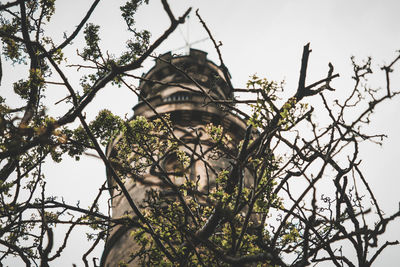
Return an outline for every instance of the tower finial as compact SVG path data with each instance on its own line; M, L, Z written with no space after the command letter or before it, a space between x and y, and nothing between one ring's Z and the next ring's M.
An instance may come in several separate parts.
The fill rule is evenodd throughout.
M185 43L185 45L175 49L171 50L171 52L179 51L180 50L184 49L184 55L188 55L190 54L190 50L194 44L200 43L209 39L209 37L205 37L201 39L191 42L190 41L190 23L191 19L189 14L186 21L186 35L183 31L181 27L183 26L179 25L178 27L179 31Z

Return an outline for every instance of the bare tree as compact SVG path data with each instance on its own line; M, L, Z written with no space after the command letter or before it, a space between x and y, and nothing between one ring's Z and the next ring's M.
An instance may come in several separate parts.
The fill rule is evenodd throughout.
M360 167L359 144L366 141L381 142L385 135L364 133L375 107L398 95L390 86L391 75L400 56L381 69L386 75L385 88L380 90L365 86L366 78L373 73L370 59L359 65L353 59L354 87L343 101L330 101L330 95L335 93L330 82L339 77L329 62L327 70L327 77L306 85L307 67L311 50L308 44L304 46L297 90L287 99L279 98L283 87L279 83L255 76L248 81L247 88L233 88L217 42L200 16L196 13L215 46L220 62L215 80L223 88L220 95L203 84L199 78L183 65L175 64L173 58L166 58L152 53L188 16L190 9L177 18L165 0L161 1L171 25L150 45L150 32L135 29L135 12L144 1L130 0L120 9L133 38L127 41L127 51L120 57L112 56L100 47L99 26L87 22L99 2L95 0L74 31L58 44L45 35L45 28L55 11L55 1L17 0L0 5L0 35L3 46L3 57L15 64L27 63L29 67L26 78L14 82L14 91L25 103L19 107L8 107L5 97L1 97L0 138L0 202L0 260L16 255L28 266L35 265L48 266L63 253L72 231L82 226L93 228L89 238L94 244L81 254L85 266L89 266L88 258L93 249L114 230L122 228L134 229L131 236L135 248L122 264L202 266L303 266L327 261L336 266L371 266L386 247L399 244L397 240L379 241L388 224L400 215L400 211L388 216L383 213ZM90 206L86 208L59 200L47 193L42 165L48 157L59 163L65 153L77 159L88 151L95 151L107 169L108 177ZM238 117L245 127L234 134L221 120L190 131L174 122L168 112L160 113L155 107L151 96L143 90L144 86L178 87L181 92L191 93L207 107ZM123 87L134 92L152 116L123 119L103 109L94 121L87 123L84 111L101 89L111 84ZM82 31L87 45L77 53L82 60L69 66L86 71L79 88L74 88L63 69L64 50ZM155 58L177 74L184 82L165 81L149 77L136 77L133 72L148 58ZM69 95L58 102L70 103L70 109L58 118L48 117L43 100L48 86L62 86ZM123 198L129 210L119 216L100 213L98 205L99 197L112 191L112 201ZM147 191L144 198L138 199L128 191L132 183L144 184ZM68 225L68 230L62 238L53 236L55 225ZM237 100L233 93L253 92L253 99ZM253 111L250 115L243 112L239 105L249 105ZM202 172L193 176L194 164L202 164ZM54 247L54 238L63 239L61 246ZM74 129L72 124L77 118L81 125ZM353 252L345 252L341 247L347 247ZM139 79L143 86L133 85ZM109 144L108 156L103 150ZM319 184L330 184L328 190ZM204 180L213 182L204 187ZM145 178L150 173L154 179Z

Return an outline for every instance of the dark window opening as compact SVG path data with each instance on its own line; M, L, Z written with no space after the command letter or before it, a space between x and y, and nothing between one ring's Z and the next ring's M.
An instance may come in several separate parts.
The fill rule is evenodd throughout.
M171 95L163 99L163 102L173 102L190 101L192 98L192 94L191 94L187 92L178 92L176 93Z

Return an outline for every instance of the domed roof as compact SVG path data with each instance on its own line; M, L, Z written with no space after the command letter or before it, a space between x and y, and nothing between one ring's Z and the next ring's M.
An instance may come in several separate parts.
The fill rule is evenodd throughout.
M143 80L141 80L139 87L141 91L141 96L147 98L158 95L162 91L171 84L189 84L206 88L208 93L216 99L226 100L233 99L233 93L228 70L225 75L222 69L211 61L207 59L207 54L206 52L194 49L190 49L190 54L181 56L173 56L170 51L157 58L155 66L142 76Z

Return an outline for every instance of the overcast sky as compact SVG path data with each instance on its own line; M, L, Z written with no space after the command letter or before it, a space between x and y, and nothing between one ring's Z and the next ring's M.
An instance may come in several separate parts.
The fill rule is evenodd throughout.
M156 53L163 53L184 46L187 37L191 43L208 36L193 13L197 8L211 30L216 40L223 43L221 49L225 63L231 73L234 86L243 88L249 76L255 73L270 80L285 80L288 94L293 93L297 84L302 50L304 45L309 42L313 51L310 56L307 80L309 84L326 76L328 61L332 63L341 76L333 85L338 89L335 94L347 94L352 87L350 55L360 60L373 56L373 66L377 71L376 77L370 81L375 85L383 84L383 73L378 72L380 66L391 61L397 55L395 51L400 49L400 2L396 0L310 0L216 1L209 0L185 1L171 0L171 8L177 17L192 5L193 9L188 24L183 26L161 45ZM384 143L383 147L367 144L362 146L363 167L366 171L368 181L376 193L376 197L383 202L382 208L389 213L398 210L400 198L398 192L400 178L397 170L400 129L398 115L400 111L400 99L395 99L377 109L371 129L387 133L389 137ZM94 197L105 178L104 168L99 160L92 158L85 159L77 164L68 158L62 164L46 164L49 189L69 201L86 203ZM119 55L125 47L124 40L130 37L120 16L119 7L124 1L101 1L90 22L102 25L101 37L103 47L111 53ZM107 108L117 114L131 116L131 108L136 104L136 98L130 91L120 88L108 87L102 91L88 108L87 113L88 118L93 118L100 109ZM53 23L49 30L56 40L61 40L64 31L70 33L84 15L92 1L60 0ZM169 25L168 17L164 13L160 1L154 0L140 10L137 17L138 27L150 30L154 41ZM70 244L65 256L58 262L58 266L69 266L73 262L81 265L80 256L75 252L80 251L85 242L76 234ZM400 246L385 252L375 266L397 266ZM211 60L218 64L219 62L210 40L206 40L191 47L207 51ZM17 78L15 71L4 67L4 81L1 89L8 90L11 81ZM67 95L66 89L54 88L47 99L48 103L53 103ZM398 219L392 225L387 236L393 239L400 239L400 225ZM74 55L77 48L82 49L82 35L64 52ZM79 74L74 70L68 69L69 80L77 87L79 83ZM50 107L49 113L60 114L68 107L60 105ZM398 70L393 76L393 85L399 90L400 79ZM149 60L138 73L146 72L154 63ZM18 101L11 97L10 104ZM96 251L101 257L101 248ZM174 53L184 53L182 49ZM15 262L10 262L10 266L15 266Z

